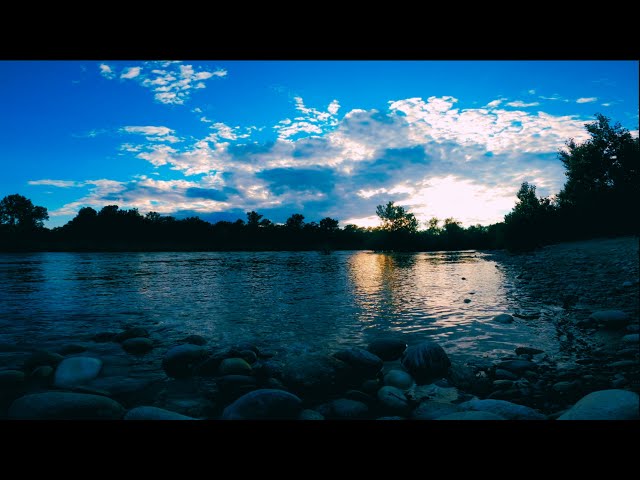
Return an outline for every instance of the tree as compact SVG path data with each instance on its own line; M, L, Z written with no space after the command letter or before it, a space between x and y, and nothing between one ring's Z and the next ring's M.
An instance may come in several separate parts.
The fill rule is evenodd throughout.
M263 217L264 216L255 212L256 211L246 212L247 218L247 226L252 228L256 228L260 225L260 221Z
M339 221L331 218L330 217L326 217L322 219L321 219L319 223L319 226L321 230L328 232L334 231L338 230L339 226Z
M414 215L414 214L407 212L402 206L395 206L393 202L389 201L386 205L378 205L376 209L376 213L383 223L382 225L382 229L390 232L400 232L415 233L417 230L418 222Z
M433 217L427 221L426 224L427 228L427 232L432 235L436 235L440 234L442 230L438 227L438 225L440 221L437 217Z
M290 229L297 230L303 229L302 228L304 223L304 219L305 217L301 214L292 214L286 221L286 227Z
M518 201L510 213L505 216L505 240L509 249L516 250L525 250L537 247L549 238L549 226L554 214L554 208L549 198L537 198L536 193L536 186L527 182L523 182L517 194Z
M34 206L30 199L18 194L12 194L4 197L0 202L0 224L8 225L14 227L18 227L22 229L42 228L44 220L48 220L49 216L46 208L41 206Z
M149 211L145 216L146 220L150 222L155 224L159 223L161 219L161 215L157 212L153 211Z

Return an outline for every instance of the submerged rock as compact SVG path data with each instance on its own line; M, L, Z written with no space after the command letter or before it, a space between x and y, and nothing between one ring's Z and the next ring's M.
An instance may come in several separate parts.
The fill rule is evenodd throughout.
M197 420L194 418L164 409L151 406L141 406L129 410L124 417L124 420Z
M342 350L332 355L337 359L342 361L351 367L362 371L366 375L374 376L379 372L383 365L383 361L376 355L366 350L358 348L347 348L349 349Z
M435 419L438 420L476 420L485 421L506 420L505 418L494 413L486 411L463 411L449 414Z
M628 315L624 312L619 310L604 310L592 313L589 317L590 320L606 329L616 329L623 328L628 323L629 319Z
M287 387L307 400L324 399L329 395L343 390L347 385L345 378L346 365L341 361L331 356L320 354L306 354L290 359L282 369L282 381Z
M203 337L199 335L190 335L183 339L182 341L183 343L192 344L198 346L202 346L206 344L207 340Z
M127 339L122 343L122 347L127 353L136 354L145 354L153 349L153 342L149 338L141 337Z
M149 333L146 329L139 327L133 327L125 330L115 335L114 340L119 343L121 343L127 340L132 338L149 337Z
M403 391L397 388L390 386L384 386L377 392L377 397L384 410L399 414L406 414L409 410L409 405L408 400Z
M533 362L526 360L508 360L500 362L497 366L497 369L507 370L508 371L521 374L528 370L535 370L537 366Z
M223 410L222 420L276 419L293 419L297 418L301 410L301 399L292 394L281 390L269 389L261 389L245 394Z
M443 416L459 412L461 410L457 405L449 403L427 400L420 403L420 405L412 412L412 418L419 420L433 420Z
M472 400L459 404L460 409L464 411L471 410L489 412L503 417L509 420L545 420L546 416L529 407L512 403L504 400L488 399L483 400Z
M368 412L368 406L364 403L359 401L343 398L332 401L330 404L331 417L338 419L355 419L364 418Z
M9 410L8 418L19 419L60 420L73 420L80 419L84 420L103 419L121 419L124 413L124 408L118 403L108 397L97 395L63 392L47 392L23 396L14 401Z
M222 361L219 366L219 373L222 375L251 375L252 371L252 367L245 360L241 358L227 358Z
M581 399L576 404L558 418L558 420L632 420L640 418L640 398L637 393L625 390L615 389L592 392Z
M500 323L506 324L513 323L514 319L511 315L504 313L506 314L500 314L493 317L493 321Z
M628 344L640 343L640 334L636 333L626 335L622 338L622 342Z
M414 383L413 379L410 374L406 372L401 370L393 369L388 372L384 377L384 384L390 386L405 390L411 387Z
M424 341L422 343L409 347L402 356L401 362L404 368L419 382L423 382L435 378L445 376L447 373L451 363L445 351L437 343L430 341Z
M90 357L72 357L64 360L58 365L54 375L54 386L61 388L67 388L76 386L90 381L97 377L103 365L102 361L98 359Z
M64 360L63 356L59 354L41 350L34 352L25 360L24 367L26 372L29 373L36 368L40 366L47 366L54 367Z
M391 361L399 359L407 348L407 343L403 340L395 338L381 338L373 341L368 345L367 350L375 355L384 361Z
M544 353L544 351L542 350L530 347L518 347L514 350L517 355L521 355L525 354L534 355L542 353Z
M176 378L184 378L193 374L194 367L206 357L207 353L205 349L199 346L188 344L184 344L171 348L165 355L162 362L162 367L168 376Z
M499 380L517 380L518 376L511 372L507 370L499 368L495 370L495 378Z

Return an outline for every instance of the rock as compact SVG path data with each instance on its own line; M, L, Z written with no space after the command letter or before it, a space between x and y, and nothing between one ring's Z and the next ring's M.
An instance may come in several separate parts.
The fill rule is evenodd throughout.
M171 348L165 355L162 362L162 367L168 376L176 378L184 378L193 374L194 367L204 359L207 355L206 350L202 347L189 344L184 344Z
M237 352L237 358L241 358L251 365L255 363L257 360L257 356L255 352L251 350L242 350Z
M120 404L105 396L64 392L47 392L27 395L15 400L9 410L8 418L19 419L58 420L68 420L117 419L123 418L124 409Z
M620 360L622 361L618 361L610 363L606 366L613 368L620 368L633 367L638 366L638 362L637 362L633 360Z
M626 331L630 332L631 333L636 333L640 332L640 325L636 324L631 324L626 326Z
M640 334L636 333L632 334L625 335L622 339L622 342L626 344L632 344L639 343L640 341Z
M364 349L356 348L349 348L338 352L333 355L337 359L342 361L351 367L360 371L365 375L373 377L380 371L383 365L383 361L377 356Z
M629 281L626 281L622 283L622 287L626 288L634 286L633 285L633 283Z
M195 366L194 371L196 375L210 377L217 376L219 371L219 367L221 363L226 357L222 354L218 353L210 356Z
M377 393L377 392L381 386L379 380L375 379L376 380L372 379L373 380L366 380L366 381L362 383L361 388L363 392L373 395Z
M469 365L457 363L452 363L452 364L449 370L449 378L452 384L463 390L472 391L476 390L478 385L478 381L473 368Z
M262 360L252 365L252 369L253 373L257 378L266 379L271 377L279 379L282 378L283 367L282 363L276 360L272 359Z
M405 417L397 416L382 416L384 417L380 417L376 418L376 420L389 421L393 421L406 420L406 418Z
M375 402L375 398L363 392L356 390L350 390L345 393L345 398L363 403L367 405L371 405Z
M282 382L295 393L308 400L325 399L327 396L344 390L348 385L344 377L344 373L346 366L343 362L333 357L322 354L303 354L288 361L282 371Z
M612 380L611 385L614 389L619 389L627 384L628 384L628 380L624 377L619 377Z
M500 314L498 315L493 317L493 321L500 323L507 324L512 323L514 320L512 316L508 314Z
M217 383L221 399L224 403L228 403L251 391L258 389L257 381L254 377L243 375L225 375L217 379Z
M530 355L534 355L542 353L545 351L534 348L528 347L517 347L514 352L518 355L526 354Z
M459 400L459 393L456 387L452 387L440 386L435 383L432 384L422 385L415 385L413 386L405 392L405 396L410 400L416 403L419 403L425 400L429 400L449 403Z
M125 330L115 335L114 340L119 343L121 343L129 339L134 338L145 337L149 337L149 333L146 329L139 327L133 327Z
M412 412L412 418L418 420L432 420L447 415L459 412L459 407L455 404L427 400L420 403L418 407Z
M459 404L460 409L464 411L470 410L490 412L503 417L509 420L543 420L547 418L535 410L529 407L512 403L504 400L488 399L483 400L472 400Z
M134 354L145 354L153 349L153 342L149 338L141 337L127 339L122 342L122 347L127 353Z
M236 344L232 347L231 351L243 351L248 350L252 351L258 356L263 356L263 352L259 351L258 347L252 343L248 342L243 342Z
M117 335L117 333L113 332L100 332L90 337L91 340L97 343L104 343L114 341L114 340Z
M151 406L141 406L129 410L124 417L124 420L197 420L194 418L190 417L174 412Z
M566 393L576 389L580 386L580 382L574 381L561 381L555 383L552 387L553 390L560 393Z
M506 389L512 387L514 381L510 380L495 380L493 383L497 388L502 389Z
M0 372L0 394L3 390L16 388L24 385L25 375L22 371L15 370L5 370Z
M407 348L407 343L403 340L395 338L380 338L373 341L368 345L367 350L375 355L384 361L391 361L399 359Z
M516 373L522 373L527 370L535 370L536 364L530 361L524 360L508 360L500 362L497 366L497 369L501 369Z
M434 378L446 376L451 363L445 351L437 343L429 341L424 341L422 343L409 347L402 356L401 362L404 368L415 378L417 382L424 382Z
M276 419L293 419L297 418L301 410L301 399L292 394L281 390L269 389L261 389L245 394L223 410L222 420Z
M26 372L29 373L36 368L40 366L47 366L54 367L58 365L64 358L61 354L53 353L46 351L36 351L29 356L25 361L24 366Z
M484 411L463 411L449 414L435 419L438 420L476 420L485 421L506 420L505 418L496 414L490 412Z
M90 357L71 357L63 360L56 369L54 376L54 386L61 388L68 388L80 385L89 381L97 377L103 365L102 361L98 359Z
M464 303L470 303L471 301L471 299L465 298L464 301Z
M331 417L338 419L356 419L365 417L368 412L368 406L362 402L344 398L330 402L331 412Z
M403 391L397 388L390 386L384 386L378 391L377 396L384 410L385 410L400 414L406 414L409 410L409 403Z
M497 368L495 372L495 378L501 380L517 380L518 376L511 372L507 370Z
M68 344L58 349L58 353L62 355L67 355L81 353L85 352L88 349L82 345L74 344Z
M306 409L301 411L298 417L298 420L324 420L325 418L322 414L314 410Z
M405 390L411 387L414 383L413 378L408 373L401 370L393 369L388 372L384 377L384 385L392 386L400 389Z
M220 363L219 370L220 375L251 375L252 371L251 367L244 359L240 358L227 358Z
M203 337L199 335L190 335L183 339L182 341L183 343L192 344L198 346L204 346L207 342L207 340Z
M624 327L628 323L629 319L627 314L618 310L606 310L594 312L590 315L589 320L600 325L604 328L609 329L618 329Z
M638 394L630 391L617 389L612 389L593 392L580 399L577 403L557 419L560 420L632 420L640 418L639 411L640 407L640 403Z
M48 379L53 375L54 371L53 367L47 366L42 366L35 368L31 373L31 378L38 380Z

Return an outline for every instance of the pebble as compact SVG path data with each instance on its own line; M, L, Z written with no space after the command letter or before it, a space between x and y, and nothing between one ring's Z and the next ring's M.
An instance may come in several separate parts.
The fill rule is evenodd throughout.
M366 350L358 348L349 348L338 352L333 355L337 359L342 361L354 368L359 369L368 374L374 376L379 372L383 365L382 359L370 352Z
M46 351L36 351L31 354L25 361L24 367L26 372L29 373L36 368L40 366L48 366L55 367L65 358L59 354Z
M472 420L487 421L506 420L505 418L496 414L490 412L482 411L466 411L462 412L458 412L446 415L435 419L436 420Z
M446 376L450 367L451 363L445 351L437 343L430 341L425 341L416 345L408 347L402 357L401 362L402 366L419 382L424 382L434 378Z
M511 372L517 373L521 373L527 370L533 370L536 366L533 362L525 360L508 360L500 362L497 366L498 369L502 369L507 370Z
M514 319L511 315L504 313L506 314L500 314L493 317L493 321L504 324L508 324L513 323Z
M367 346L367 350L375 355L384 361L391 361L399 359L407 348L407 345L405 341L397 338L380 338L373 341Z
M299 417L298 415L298 420L324 420L325 418L322 414L314 410L308 409L306 409L301 411Z
M127 353L136 354L143 354L147 353L153 349L153 342L149 338L141 337L127 339L122 342L122 347Z
M206 350L202 347L189 344L183 344L172 348L166 353L162 361L162 367L168 376L176 378L184 378L192 375L195 366L203 360L207 355Z
M60 392L47 392L27 395L15 400L9 410L8 417L14 419L65 420L121 419L124 413L124 408L117 402L105 396L78 393Z
M517 347L514 352L518 355L534 355L542 353L544 353L544 351L539 349L528 347Z
M198 346L204 346L207 342L207 340L203 337L199 335L190 335L183 339L182 341L183 343L192 344Z
M10 389L15 388L20 386L24 383L25 377L24 372L16 370L5 370L0 372L0 389Z
M501 369L496 369L495 374L495 378L499 380L517 380L518 376L511 372L507 370Z
M629 319L628 315L626 313L619 310L604 310L602 311L593 312L588 318L593 322L599 324L608 329L618 329L624 327L628 323Z
M413 379L410 374L404 371L396 369L388 371L383 380L384 385L392 386L400 389L405 390L411 387L414 383Z
M222 361L219 366L219 371L220 375L251 375L252 371L252 367L245 360L241 358L227 358Z
M226 420L272 419L295 419L300 415L302 401L296 396L288 392L282 390L270 389L261 389L247 393L225 408L222 415L221 419Z
M413 411L411 417L417 420L433 420L439 417L459 412L459 408L457 405L449 403L427 400L420 403L418 407Z
M368 407L365 403L358 401L344 398L335 400L330 403L332 417L338 419L356 419L365 417L368 412Z
M389 386L384 386L377 392L377 397L384 409L395 413L402 414L407 413L409 409L408 401L403 391L395 387Z
M67 388L72 387L86 383L98 376L103 364L101 360L91 357L71 357L63 360L56 368L54 376L54 386L61 388Z
M145 337L149 337L149 333L146 329L139 327L132 327L134 328L129 328L115 335L114 340L119 343L121 343L128 339L134 338Z
M639 343L640 341L640 334L636 333L626 335L622 338L622 342L626 344L632 344Z
M484 400L473 400L462 403L459 406L461 410L472 410L489 412L503 417L509 420L544 420L546 417L532 408L503 400L489 399Z

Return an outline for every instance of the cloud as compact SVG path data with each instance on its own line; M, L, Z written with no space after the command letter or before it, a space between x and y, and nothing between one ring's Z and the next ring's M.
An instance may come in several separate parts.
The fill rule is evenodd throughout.
M322 111L314 108L306 107L302 97L294 97L295 106L296 110L300 112L303 116L296 117L292 120L288 118L281 121L272 128L278 133L278 138L282 140L289 140L301 134L315 134L319 135L338 124L336 116L340 106L338 100L333 100L328 106L326 111Z
M602 103L601 105L605 107L608 107L612 105L612 103L608 102L610 103Z
M582 104L583 103L589 103L597 101L599 99L596 97L581 97L576 100L576 103Z
M541 105L537 102L526 103L522 101L518 100L516 101L510 102L505 105L513 107L522 108L531 107Z
M494 108L500 105L505 99L503 98L499 99L497 99L490 102L484 107L482 108Z
M126 126L121 129L122 132L129 133L146 135L147 140L154 141L176 143L182 140L174 135L173 136L174 130L163 126Z
M116 74L115 73L109 65L105 64L99 64L100 74L104 77L108 79L112 79L115 78Z
M85 185L85 182L81 182L64 180L59 180L43 179L41 180L32 180L28 181L28 185L43 185L52 186L60 188L80 187Z
M533 95L537 92L536 91L535 89L530 89L529 91L528 89L528 94Z
M140 75L142 68L140 67L131 67L124 69L120 76L121 79L132 79Z

